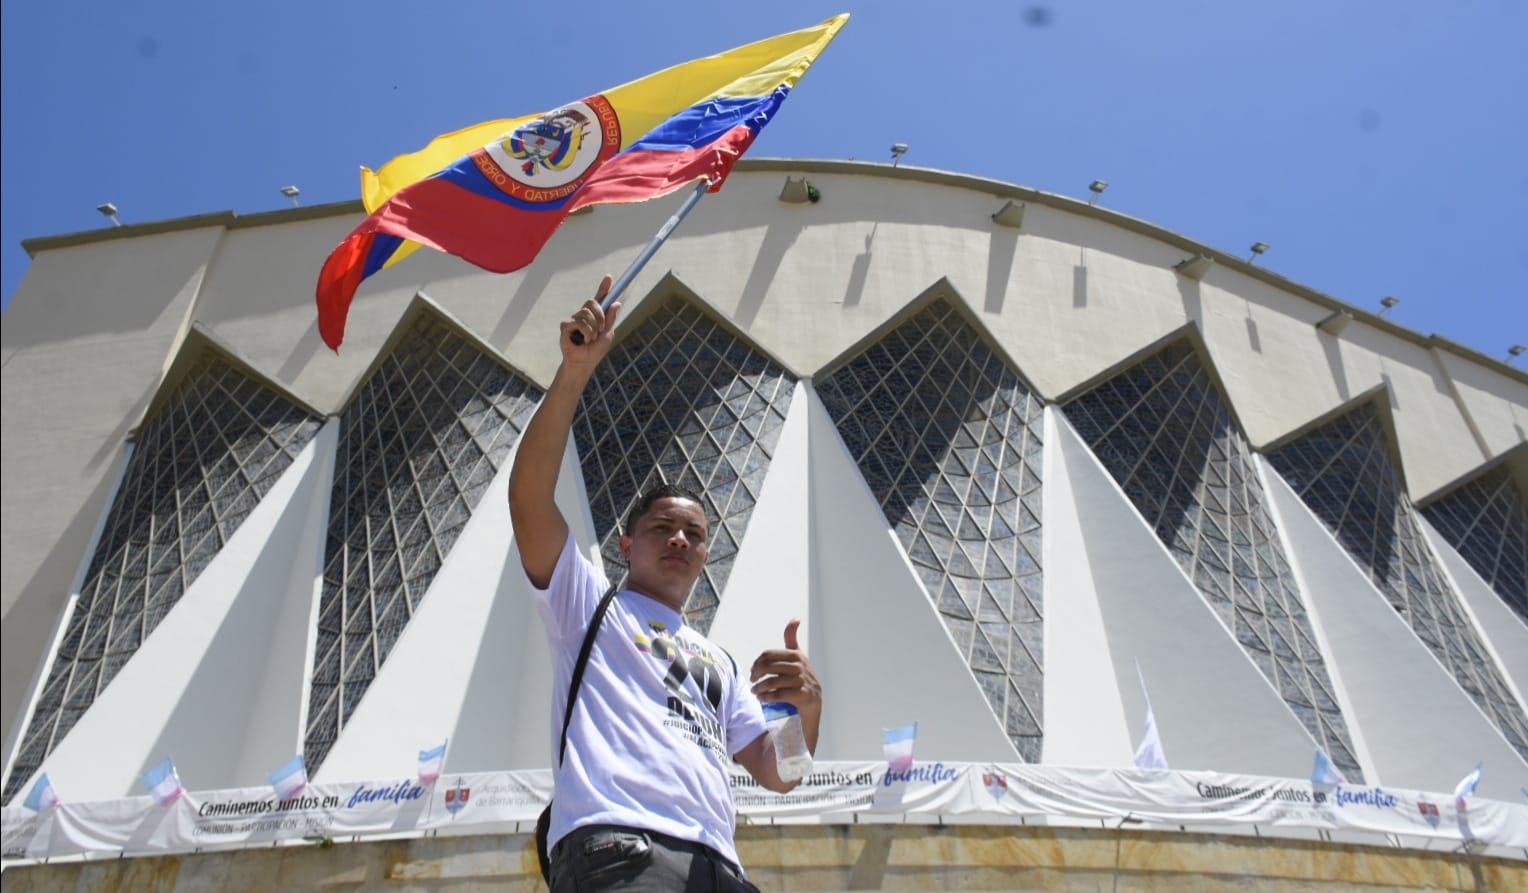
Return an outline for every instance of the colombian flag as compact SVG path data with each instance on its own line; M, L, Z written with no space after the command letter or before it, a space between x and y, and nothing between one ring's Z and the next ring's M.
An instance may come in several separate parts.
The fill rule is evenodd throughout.
M363 202L371 213L330 255L320 273L316 292L319 330L326 344L338 351L351 301L362 280L424 244L494 272L512 272L529 264L567 215L583 207L602 203L635 202L657 197L705 177L714 192L794 86L849 18L843 14L813 27L773 37L714 56L694 60L539 115L493 121L441 136L418 152L394 159L375 173L362 168Z

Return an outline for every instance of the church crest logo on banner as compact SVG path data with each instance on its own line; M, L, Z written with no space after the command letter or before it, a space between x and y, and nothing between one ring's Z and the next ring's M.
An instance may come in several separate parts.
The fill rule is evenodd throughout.
M1419 799L1417 804L1419 812L1426 822L1433 828L1437 828L1440 823L1440 816L1438 806L1433 803Z
M986 791L996 800L1001 800L1008 791L1008 780L1005 774L996 771L982 773L983 784Z
M463 786L459 778L456 786L448 789L444 792L445 808L452 814L453 818L466 806L471 794L471 788Z

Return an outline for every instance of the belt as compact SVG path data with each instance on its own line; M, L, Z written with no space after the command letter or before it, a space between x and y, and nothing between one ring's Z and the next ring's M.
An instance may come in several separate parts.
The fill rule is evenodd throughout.
M681 838L644 828L613 824L590 824L576 827L561 838L550 852L550 857L555 863L566 844L570 846L592 835L607 831L613 831L645 835L652 842L668 849L684 851L702 855L731 868L735 874L742 877L740 866L712 847L702 843Z

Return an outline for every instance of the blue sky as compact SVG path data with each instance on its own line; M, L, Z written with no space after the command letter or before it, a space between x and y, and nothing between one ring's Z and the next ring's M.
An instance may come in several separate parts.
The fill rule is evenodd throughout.
M1528 103L1527 4L1514 0L1250 3L1237 0L1119 0L707 3L345 2L16 2L0 6L0 256L7 307L29 263L20 240L106 226L95 206L111 200L127 223L230 210L245 214L289 206L279 187L298 184L305 205L355 199L360 164L375 167L441 133L481 121L536 112L666 67L848 11L855 16L756 144L752 156L888 160L891 143L910 144L903 164L973 174L1081 198L1095 177L1111 183L1101 203L1234 254L1266 241L1262 266L1355 305L1376 310L1385 294L1402 299L1389 318L1424 334L1436 333L1501 360L1512 343L1528 343Z

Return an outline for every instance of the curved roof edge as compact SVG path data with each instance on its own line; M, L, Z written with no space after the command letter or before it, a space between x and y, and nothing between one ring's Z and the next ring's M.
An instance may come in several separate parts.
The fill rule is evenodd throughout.
M1528 385L1528 372L1438 335L1425 335L1230 254L1150 222L1075 198L984 177L911 166L897 166L876 162L822 159L744 158L735 167L744 172L814 173L871 176L948 186L986 193L998 198L1028 200L1112 225L1194 253L1205 254L1217 264L1273 286L1331 310L1344 310L1365 324L1428 349L1442 349L1493 369ZM91 243L217 226L233 229L279 224L365 212L360 199L241 215L231 210L22 240L21 245L31 258L45 251Z

